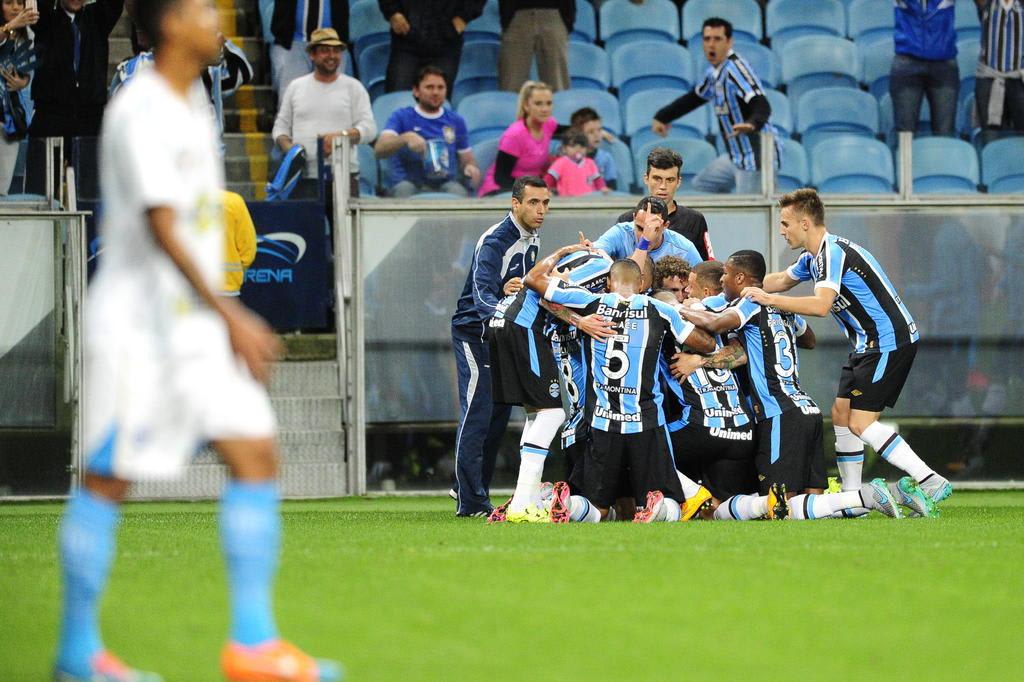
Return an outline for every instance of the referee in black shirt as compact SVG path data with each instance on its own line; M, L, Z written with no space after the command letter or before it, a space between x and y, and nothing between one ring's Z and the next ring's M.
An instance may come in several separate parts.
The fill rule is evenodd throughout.
M647 188L647 195L655 197L664 201L669 210L667 227L687 238L693 243L704 260L714 260L714 255L705 218L700 212L687 208L676 203L674 196L679 187L683 160L679 154L671 149L659 147L654 149L649 153L643 180ZM629 222L633 220L635 211L631 210L619 216L618 222Z

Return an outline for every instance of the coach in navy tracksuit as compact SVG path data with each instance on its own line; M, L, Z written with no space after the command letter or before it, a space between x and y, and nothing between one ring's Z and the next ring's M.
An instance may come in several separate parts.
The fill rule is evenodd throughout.
M511 212L502 221L489 228L477 242L468 276L452 320L452 336L459 381L460 417L456 439L456 487L459 516L482 516L490 513L489 488L499 444L506 429L511 406L492 404L489 352L485 334L488 320L492 317L501 298L522 288L522 278L536 263L539 244L538 232L548 210L550 193L543 179L533 176L522 176L514 182Z

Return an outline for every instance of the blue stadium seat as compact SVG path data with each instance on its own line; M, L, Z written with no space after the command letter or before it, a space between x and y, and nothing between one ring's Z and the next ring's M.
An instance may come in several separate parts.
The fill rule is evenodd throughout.
M621 139L615 138L611 141L603 141L600 146L610 152L613 157L618 175L617 182L617 192L630 192L634 186L635 180L631 150Z
M868 88L869 92L878 99L889 92L889 81L892 61L894 56L894 42L890 36L888 40L862 44L858 42L857 47L863 66L863 82Z
M358 144L356 148L360 172L359 181L360 195L364 197L369 197L376 196L376 189L379 185L379 180L378 161L373 150L372 146L365 144Z
M780 193L790 192L799 188L808 186L810 178L806 153L803 146L795 140L784 138L779 141L782 148L782 161L780 169L776 173L776 191Z
M773 49L782 50L790 40L803 36L815 35L822 36L843 36L846 32L846 19L843 5L837 0L773 0L766 7L766 31L772 42Z
M858 89L839 87L821 89L806 93L802 96L797 105L796 126L801 135L801 141L806 150L813 155L816 145L822 140L832 136L837 133L874 137L879 132L879 114L877 100L871 95Z
M651 150L657 147L665 147L675 150L683 157L683 178L682 185L687 189L692 189L692 178L717 157L718 153L712 145L705 141L690 138L669 136L663 139L653 140L642 145L633 147L635 175L638 179L642 178L646 168L646 159Z
M811 180L820 191L853 194L892 193L894 184L894 165L890 149L882 142L851 135L837 135L819 142L811 158Z
M493 164L496 158L500 137L495 137L490 139L480 141L472 145L474 157L483 176Z
M638 41L620 47L612 56L612 85L618 89L620 100L627 100L636 93L655 88L675 88L682 92L691 88L694 82L692 60L686 49L678 45L663 43L659 41Z
M1024 156L1024 137L1015 137L996 140L986 145L982 151L982 165L983 179L990 193L1017 193L1024 192L1024 164L1020 163Z
M794 129L794 124L790 100L785 94L777 90L766 88L764 92L771 106L771 120L777 131L781 137L790 137Z
M975 110L975 93L972 91L965 91L961 90L957 109L956 130L959 135L966 138L972 142L976 142L977 138L980 134L980 127Z
M979 165L977 153L971 144L959 139L943 137L928 137L914 140L912 146L912 158L913 192L924 194L976 193L980 178Z
M382 130L391 114L397 109L408 106L414 106L416 103L410 91L401 91L383 94L373 101L371 107L378 130Z
M976 6L973 1L956 0L955 5L955 28L957 35L957 40L968 38L980 39L981 35L981 28Z
M980 53L980 39L975 38L957 39L957 56L956 58L959 70L960 82L960 90L974 91L975 85L975 77L976 69Z
M492 43L479 42L464 45L459 68L454 87L452 98L456 105L467 95L497 90L497 72L499 45Z
M747 62L765 88L777 88L781 83L781 67L777 55L765 46L753 43L737 43L734 47L735 52ZM704 56L702 47L698 44L690 49L694 65L694 83L701 81L710 65Z
M676 5L669 0L647 0L641 5L635 4L627 0L606 0L601 6L599 12L600 37L605 43L606 48L612 55L620 45L637 40L655 39L674 43L680 39L679 15Z
M861 69L860 60L853 42L840 38L828 36L803 36L791 40L787 46L780 54L783 81L787 86L787 94L792 102L798 102L801 95L809 90L823 87L840 86L857 87L861 77Z
M464 44L479 42L497 43L500 41L501 31L499 9L497 0L487 0L481 16L467 24L464 33Z
M601 47L587 43L571 41L568 45L568 65L572 88L587 88L605 90L612 84L612 69L608 55Z
M892 0L852 0L847 9L848 22L846 34L853 40L859 43L872 43L880 39L892 39L894 28L894 10Z
M572 31L570 34L570 40L578 42L593 43L597 37L596 14L593 6L589 0L580 0L576 5L576 16Z
M568 124L573 112L583 107L592 107L598 112L602 119L605 129L616 135L622 135L622 125L618 100L608 92L590 89L566 90L555 93L553 111L556 120L561 124Z
M474 144L479 141L499 136L514 122L517 114L518 97L517 93L498 91L469 95L462 99L458 106L458 112L466 121L470 144Z
M756 0L689 0L682 6L682 34L690 46L691 50L698 49L701 44L702 25L705 19L715 17L726 19L733 25L734 37L737 41L746 40L756 43L760 41L763 36L760 6Z
M379 8L377 0L359 0L350 7L350 34L353 38L356 54L367 47L377 44L390 44L390 26L383 16Z
M372 100L384 93L386 74L390 50L390 43L381 43L367 46L359 51L357 59L358 64L359 80L367 90Z
M656 112L684 93L674 88L658 88L637 93L624 102L624 133L630 137L650 135L652 140L656 136L650 129L651 123ZM672 131L680 135L700 139L705 138L711 132L710 106L705 105L672 122Z

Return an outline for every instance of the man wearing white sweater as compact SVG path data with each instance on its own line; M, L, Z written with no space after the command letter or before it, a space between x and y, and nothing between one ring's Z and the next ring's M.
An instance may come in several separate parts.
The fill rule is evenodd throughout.
M348 137L353 144L372 142L377 133L367 91L359 81L340 72L345 45L332 27L314 30L307 47L314 67L313 73L295 79L288 86L282 98L273 130L273 136L279 148L286 152L296 145L302 146L306 153L306 178L317 178L317 138L321 137L325 155L329 154L334 138L340 135ZM351 193L358 197L358 157L353 153L352 162Z

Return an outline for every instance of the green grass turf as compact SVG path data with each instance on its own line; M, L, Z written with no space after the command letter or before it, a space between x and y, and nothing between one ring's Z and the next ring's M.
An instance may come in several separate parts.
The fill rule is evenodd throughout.
M529 526L493 525L453 517L450 502L439 499L351 499L284 504L285 542L275 599L282 633L311 652L343 660L352 680L521 680L561 677L572 680L787 678L1019 679L1023 678L1024 492L958 493L944 505L942 519L893 521L879 516L849 521ZM107 646L138 666L162 672L168 680L218 680L218 652L228 625L224 573L218 545L216 507L211 503L127 504L118 542L118 557L101 612ZM59 586L55 536L61 508L53 504L0 505L0 680L45 680L56 638Z

